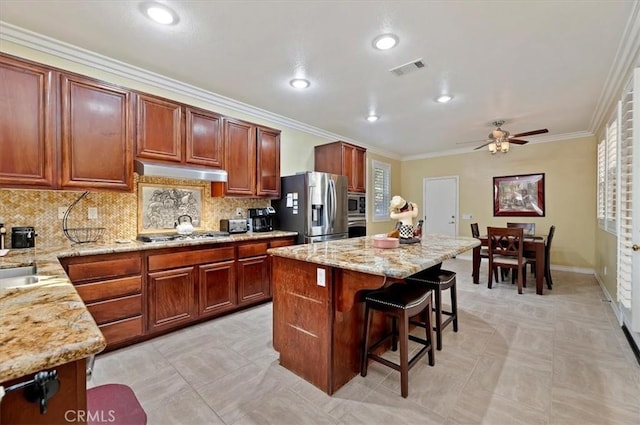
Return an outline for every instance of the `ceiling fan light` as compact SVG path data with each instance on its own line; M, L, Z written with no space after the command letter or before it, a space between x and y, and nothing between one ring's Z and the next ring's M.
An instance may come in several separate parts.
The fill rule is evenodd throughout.
M497 147L496 143L491 143L488 145L489 151L493 154L495 154L497 151Z
M504 153L508 152L509 150L509 143L508 141L504 141L500 143L500 151Z

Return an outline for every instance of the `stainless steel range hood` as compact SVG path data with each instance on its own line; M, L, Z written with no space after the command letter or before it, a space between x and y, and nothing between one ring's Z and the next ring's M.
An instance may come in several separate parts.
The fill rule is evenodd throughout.
M212 169L192 166L174 165L169 165L138 160L134 160L134 171L140 175L185 179L209 181L214 182L227 182L227 172L224 170Z

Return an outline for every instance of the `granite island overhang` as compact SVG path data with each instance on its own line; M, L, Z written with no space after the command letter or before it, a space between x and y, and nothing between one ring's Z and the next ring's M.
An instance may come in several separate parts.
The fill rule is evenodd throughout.
M438 265L444 261L480 245L480 241L473 238L426 234L419 243L405 245L392 249L374 248L372 236L270 249L268 253L272 256L273 326L273 342L275 350L280 353L280 364L329 394L333 393L356 375L360 369L360 352L364 314L363 294L369 290L377 289L394 282L401 282L408 276Z

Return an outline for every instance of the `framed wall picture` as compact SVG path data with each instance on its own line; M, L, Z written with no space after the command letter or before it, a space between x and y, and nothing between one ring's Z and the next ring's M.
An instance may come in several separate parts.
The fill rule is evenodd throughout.
M494 177L493 181L494 199L493 197L494 216L510 216L541 217L545 216L545 177L544 173L535 174L519 175Z
M167 186L139 183L138 192L138 233L149 233L174 232L176 223L181 215L187 215L191 217L194 230L202 226L202 202L203 188L192 186Z

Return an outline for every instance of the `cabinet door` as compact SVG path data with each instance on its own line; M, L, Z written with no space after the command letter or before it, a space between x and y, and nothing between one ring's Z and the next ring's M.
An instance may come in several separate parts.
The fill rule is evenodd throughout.
M196 318L195 287L195 267L184 267L165 271L154 272L148 274L148 325L150 331L167 329L190 321Z
M4 395L0 411L0 424L18 425L25 424L31 425L50 424L84 424L87 417L87 402L86 375L87 361L83 358L72 362L63 364L46 370L57 370L60 386L60 390L47 402L47 414L41 414L39 404L28 401L23 390L9 392ZM5 382L0 382L5 387L33 379L33 373L19 378ZM109 418L109 411L105 410L103 414L105 419Z
M257 180L256 195L278 198L280 197L280 132L276 130L259 127L257 127L257 159L256 174Z
M186 163L197 164L217 168L224 168L223 159L224 146L223 139L223 119L221 115L211 112L189 107L185 110L186 116Z
M225 185L225 192L229 195L255 195L256 152L256 145L255 126L249 123L237 120L229 119L225 119L224 124L225 156L225 162L228 174L228 180Z
M61 187L68 188L112 189L131 191L133 185L132 144L132 117L130 92L92 80L74 76L61 75L62 161Z
M182 120L182 109L180 105L166 100L146 95L138 94L137 99L136 130L136 157L175 162L182 162L182 139L183 135Z
M238 272L238 298L239 304L247 304L266 299L270 297L270 286L268 260L267 255L237 260Z
M362 193L366 192L366 150L355 146L353 156L353 191Z
M0 156L0 187L31 187L50 188L54 187L56 177L54 173L55 163L54 151L55 143L55 97L53 72L49 69L0 55L0 142L2 149Z
M200 316L213 315L228 310L233 309L237 304L237 297L235 279L235 261L227 261L218 263L203 265L199 266L198 284L199 292L199 298L198 303Z

